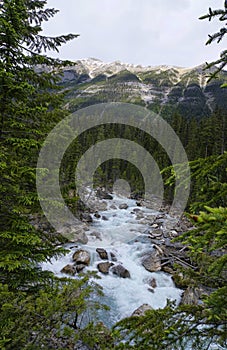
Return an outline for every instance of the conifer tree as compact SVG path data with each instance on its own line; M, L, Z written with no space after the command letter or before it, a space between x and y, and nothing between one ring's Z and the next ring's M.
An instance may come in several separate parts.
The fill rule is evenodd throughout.
M206 45L209 45L216 41L217 41L217 43L221 42L227 33L227 27L226 29L227 19L227 4L226 0L225 0L223 9L219 9L213 10L210 7L208 14L204 15L200 17L201 20L206 19L210 21L215 18L216 19L217 17L220 22L226 25L221 27L219 31L213 34L209 35L209 39L207 40ZM215 68L214 72L210 74L210 80L215 77L217 77L219 72L225 68L227 64L227 50L224 50L224 51L220 53L220 58L208 64L207 62L207 68L215 67ZM223 88L227 86L227 84L223 84Z
M52 93L56 87L56 81L51 71L58 68L61 62L47 57L44 53L49 50L57 50L62 44L78 36L71 34L54 38L41 36L42 23L48 20L56 14L58 10L45 8L46 1L16 0L5 0L1 2L0 17L0 149L1 192L0 203L0 260L1 282L8 284L11 289L20 286L28 286L39 280L41 273L36 265L56 253L48 239L43 233L39 232L29 223L28 216L38 209L38 203L35 188L35 173L36 161L40 147L46 135L57 121L63 117L65 112L61 111L59 107L62 100L62 95ZM45 68L39 70L40 66Z
M74 35L61 36L56 38L50 38L40 35L42 22L47 20L55 15L57 11L53 9L44 9L46 1L5 0L1 2L0 21L0 126L0 159L1 183L0 212L0 228L1 232L0 243L0 260L1 282L6 283L13 289L19 286L24 288L33 285L35 281L39 282L41 273L37 266L38 263L50 257L55 253L51 243L43 233L39 232L29 223L28 216L38 209L38 203L35 188L35 169L38 152L46 134L64 114L59 108L63 97L59 95L53 95L50 91L56 88L55 82L48 71L47 67L58 67L60 63L41 54L44 51L57 49L60 45L77 36ZM45 65L46 69L38 73L38 65Z
M67 114L61 107L64 95L58 91L57 78L63 65L69 63L47 57L45 51L52 50L58 51L59 46L78 36L72 34L55 37L46 37L41 34L43 22L47 21L56 14L58 10L45 8L47 0L2 0L0 4L0 179L0 336L0 348L5 350L22 349L58 349L75 347L78 339L89 342L92 347L99 338L98 328L94 328L92 324L80 331L79 323L81 315L85 313L89 302L89 313L98 307L96 302L88 299L94 289L87 275L78 280L59 279L41 269L39 264L63 253L63 249L55 248L60 239L57 235L40 229L34 226L31 221L41 213L38 201L35 184L36 166L39 151L46 136L58 122ZM96 337L88 338L92 331L96 333ZM101 292L98 287L97 294Z

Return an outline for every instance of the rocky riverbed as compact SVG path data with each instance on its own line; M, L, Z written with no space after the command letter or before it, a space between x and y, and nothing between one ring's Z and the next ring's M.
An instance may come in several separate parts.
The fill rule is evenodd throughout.
M166 305L167 299L174 300L179 304L182 300L186 303L196 303L201 295L200 291L194 291L181 283L181 276L176 274L174 267L175 263L188 267L193 268L187 254L187 248L179 243L173 243L172 239L192 227L185 217L178 221L175 217L168 214L168 208L156 209L149 202L124 197L118 194L112 194L99 190L97 194L99 201L93 201L93 207L87 212L82 212L80 216L81 223L75 227L69 225L62 228L62 233L67 234L70 241L65 247L70 251L67 255L43 265L43 269L51 270L58 276L69 276L73 278L78 278L80 272L95 271L102 278L97 282L103 287L104 295L104 303L108 304L110 308L109 312L100 316L102 320L107 326L112 326L115 322L136 312L140 314L146 308L161 308Z

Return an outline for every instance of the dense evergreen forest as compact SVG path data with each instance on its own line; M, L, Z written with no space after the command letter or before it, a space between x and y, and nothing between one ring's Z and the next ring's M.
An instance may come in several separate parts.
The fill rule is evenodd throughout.
M163 309L147 311L144 316L124 319L109 330L98 320L97 311L107 306L97 303L93 295L103 295L99 285L90 281L90 274L82 274L80 279L58 278L51 273L41 269L40 264L64 253L64 249L59 246L67 240L52 230L47 232L31 223L35 216L43 219L36 189L36 164L40 150L47 135L69 112L64 108L67 91L61 91L57 73L69 62L49 58L45 53L50 50L58 51L60 46L77 37L74 33L53 38L41 36L42 24L58 12L54 9L47 9L45 0L5 0L0 3L0 193L0 348L5 350L24 349L83 349L83 343L89 349L185 349L188 343L192 349L209 349L209 345L214 342L226 349L226 321L227 317L225 303L227 296L226 280L227 208L227 110L216 109L212 115L199 118L189 117L176 113L168 121L179 137L188 155L191 171L191 192L186 212L195 227L176 239L184 243L194 269L184 269L180 266L174 266L181 279L181 286L186 280L192 289L204 286L210 290L198 305L175 305L171 302ZM108 125L94 128L83 134L70 145L62 161L60 179L65 200L78 210L78 199L72 202L67 193L76 186L72 180L77 160L93 143L109 138L119 137L135 141L151 152L161 170L165 183L165 200L171 203L174 194L175 174L167 155L160 145L145 132L121 125ZM143 196L143 181L139 172L132 164L116 159L105 163L97 169L95 180L97 186L108 184L109 190L117 178L125 178L130 183L133 195ZM226 21L227 6L223 9L209 12L206 18L215 17ZM227 62L226 51L217 62L224 68ZM41 73L34 68L39 65L52 68ZM77 321L86 316L89 321L81 327ZM183 173L185 166L179 165Z
M179 137L186 152L191 165L192 176L191 195L188 204L192 204L195 200L199 198L203 187L202 182L206 183L218 181L226 183L225 163L221 164L214 170L210 169L208 175L201 180L197 179L196 175L203 176L197 171L204 162L208 164L208 160L212 158L211 162L219 156L224 160L227 143L226 111L220 110L214 112L210 117L205 117L199 120L195 119L186 119L182 116L177 114L172 117L169 123ZM82 155L94 144L109 138L120 138L132 140L137 142L152 154L160 169L165 175L169 173L166 168L170 166L171 162L162 146L148 134L138 129L124 125L110 124L106 126L95 127L84 133L72 143L65 154L62 164L61 178L62 182L65 186L74 186L74 175L76 165ZM96 185L103 186L107 184L111 187L117 178L122 178L128 181L134 194L139 194L143 195L144 187L143 180L140 173L136 167L132 164L123 160L113 159L102 164L97 170L95 176ZM213 197L212 205L224 205L226 199L222 195L217 202L213 189L212 195ZM166 199L172 201L171 192L168 185L166 188ZM119 143L116 147L120 147Z

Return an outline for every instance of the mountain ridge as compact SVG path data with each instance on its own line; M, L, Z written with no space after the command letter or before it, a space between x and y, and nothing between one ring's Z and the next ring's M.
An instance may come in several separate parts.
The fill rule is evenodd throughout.
M178 112L187 117L194 117L198 118L210 115L216 108L227 109L227 89L220 89L220 84L227 81L227 71L224 71L219 74L219 79L208 82L209 76L215 69L215 67L205 71L206 63L195 67L182 67L162 65L158 66L146 66L129 64L118 61L107 63L95 58L77 60L74 65L64 67L61 79L61 84L70 90L67 99L67 108L72 112L78 109L95 103L108 102L120 102L135 103L149 108L155 111L161 108L166 114L168 109L171 113Z
M194 70L200 71L201 74L206 66L205 63L197 66L189 67L183 67L172 65L167 65L163 64L163 65L152 66L150 65L146 66L127 63L122 62L119 60L111 62L105 62L99 59L95 58L85 58L75 61L75 65L73 69L80 70L82 67L87 69L88 72L94 77L101 73L106 73L108 77L114 74L121 72L119 71L127 70L133 73L142 73L150 71L160 71L175 70L180 75L184 75L184 74ZM214 72L215 68L209 70L209 72ZM68 69L72 68L74 66L69 66L65 68ZM108 71L112 68L112 72Z

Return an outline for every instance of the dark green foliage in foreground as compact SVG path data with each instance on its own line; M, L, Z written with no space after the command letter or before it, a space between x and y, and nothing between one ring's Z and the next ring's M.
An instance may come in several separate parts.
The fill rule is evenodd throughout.
M226 315L221 314L218 320L214 316L210 311L208 303L206 308L201 306L183 305L176 308L171 304L162 309L147 311L145 315L140 317L133 317L121 321L115 328L115 336L119 343L114 349L125 349L158 350L162 349L173 350L183 350L187 349L206 350L211 343L218 343L222 346L226 347L225 336L224 321L220 321L220 317L226 317ZM219 305L225 301L224 297L222 293L226 292L224 289L220 291ZM211 295L217 304L218 295ZM127 341L121 342L122 338ZM210 303L212 298L210 296Z
M221 288L225 287L227 280L227 257L226 253L227 245L227 208L220 207L218 208L211 208L206 206L205 211L201 211L199 215L193 215L191 216L195 224L195 229L185 233L177 239L188 245L192 262L197 266L196 270L191 272L191 277L198 283L214 288Z
M223 9L219 9L213 10L209 7L209 13L205 15L200 17L200 19L207 19L210 21L215 18L216 19L217 17L220 22L221 20L222 26L219 31L211 35L209 35L209 39L207 40L206 45L208 45L214 42L218 43L223 40L223 39L227 33L227 27L226 29L227 19L227 5L225 0L225 4ZM213 72L210 76L210 80L215 77L217 77L218 73L226 67L227 63L227 50L225 50L220 54L220 58L208 64L207 63L207 68L214 67L215 67L214 74ZM227 87L227 83L222 86Z
M57 90L56 83L51 74L46 72L42 74L34 71L34 67L41 64L57 69L60 63L39 53L50 49L55 50L64 43L74 38L75 34L53 38L44 37L40 34L42 23L54 16L57 11L53 9L45 9L46 1L27 1L23 0L13 1L6 0L1 2L0 21L0 39L1 43L0 50L0 175L1 179L0 190L0 275L0 282L8 284L10 289L21 288L25 289L40 283L42 272L37 268L37 264L62 251L54 249L50 238L30 225L28 215L37 211L39 207L35 186L35 169L39 150L46 135L52 128L65 114L60 108L63 96L59 94L52 94L51 91Z
M95 312L102 307L94 299L94 294L101 296L101 291L95 283L91 283L88 276L82 276L78 280L58 279L50 281L50 285L34 294L28 294L21 291L16 292L11 292L6 285L0 285L0 310L1 314L0 325L0 348L5 350L12 349L66 349L73 349L78 340L83 340L93 346L98 343L102 342L104 347L105 329L99 324L94 324L93 321L96 317ZM95 334L91 338L91 332Z
M189 163L191 171L190 177L191 183L191 192L190 197L188 202L189 208L191 213L198 213L198 211L203 209L205 205L216 207L220 206L225 207L227 204L227 151L222 154L217 156L212 156L205 158L200 158L190 162ZM163 170L163 174L166 181L166 187L175 187L175 172L173 167L168 167ZM184 174L185 168L184 164L179 164L181 165L177 165L179 174Z

